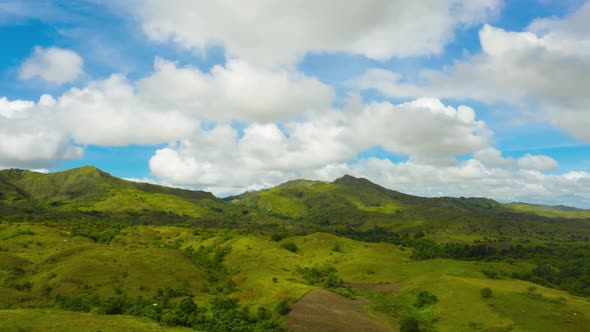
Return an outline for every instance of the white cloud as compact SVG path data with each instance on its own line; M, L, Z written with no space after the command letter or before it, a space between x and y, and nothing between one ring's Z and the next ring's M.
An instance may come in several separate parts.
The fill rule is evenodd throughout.
M282 120L294 117L307 111L329 108L334 95L334 90L316 79L291 70L283 69L270 70L254 66L241 60L231 60L225 66L217 65L212 68L210 73L204 73L195 68L189 67L178 68L175 63L156 58L154 73L138 82L138 89L142 97L148 102L158 106L197 113L209 119L226 120L263 121Z
M491 147L487 147L474 153L473 157L484 165L486 166L499 168L512 167L516 165L516 160L513 158L508 157L508 158L503 157L500 151L495 148Z
M17 100L11 101L4 97L0 97L0 116L7 118L12 118L17 117L21 114L34 107L35 103L31 101L21 100Z
M79 143L84 144L115 146L122 146L132 144L156 144L166 142L172 142L181 138L189 136L198 128L199 124L195 117L169 108L155 106L146 102L139 97L135 88L126 78L120 75L113 75L105 80L92 82L82 89L72 88L59 98L54 107L56 116L65 130Z
M406 83L399 74L382 70L370 70L355 83L362 89L375 88L387 96L406 97L429 95L442 98L473 99L490 103L499 102L506 102L518 108L537 112L537 118L555 125L581 140L590 141L590 133L587 129L590 125L590 95L587 90L587 79L590 75L590 27L587 23L590 18L590 2L566 19L535 21L526 32L512 32L486 25L479 32L483 52L441 70L423 70L417 83Z
M440 53L448 42L452 40L455 29L483 22L498 11L502 4L501 0L470 1L466 0L425 0L421 1L403 0L392 1L388 0L345 1L337 0L308 1L304 0L285 1L253 0L246 5L228 1L193 1L185 0L165 1L150 0L139 2L133 1L126 7L138 16L148 37L159 42L171 40L184 47L203 51L212 46L223 46L230 57L242 58L257 64L286 64L295 62L309 52L345 52L363 55L370 58L384 60L395 56L399 57Z
M518 166L522 169L542 171L545 170L552 170L558 168L558 163L553 159L547 156L541 155L536 155L526 154L525 156L518 159L517 162Z
M572 172L556 175L529 170L516 170L501 168L487 167L477 160L471 159L444 167L415 163L411 161L396 163L386 159L371 158L362 160L343 171L358 176L366 177L384 186L403 192L426 196L470 196L494 198L504 201L523 201L547 204L566 204L576 206L590 207L590 174L586 172Z
M452 163L455 155L473 152L487 146L490 133L484 123L476 120L474 111L464 106L455 109L433 99L421 99L398 105L387 103L375 103L356 109L348 107L345 111L336 110L312 115L303 121L288 122L281 128L274 123L264 124L254 123L247 126L241 137L236 130L227 125L221 125L181 141L179 145L158 150L150 161L150 169L155 176L175 185L213 186L243 188L253 184L260 186L276 184L294 177L304 177L322 172L354 159L357 153L369 148L380 145L389 151L408 154L412 159L431 164Z
M42 167L59 160L78 158L82 156L83 150L79 147L73 145L67 134L61 129L52 112L46 108L50 97L44 95L38 103L18 101L10 101L4 98L0 100L1 106L10 105L5 109L0 109L0 115L7 114L6 109L14 111L16 105L17 113L7 116L0 116L0 165L7 167L19 166L24 167Z
M24 61L20 68L19 78L24 79L29 79L38 77L49 82L60 84L71 82L76 80L83 72L83 59L76 53L72 51L56 47L44 48L37 46L30 58Z
M71 88L56 99L48 95L43 95L38 103L21 100L10 101L4 97L0 99L0 118L14 119L26 117L26 112L41 108L51 121L46 124L38 123L40 133L46 130L73 139L76 143L86 145L123 146L131 144L149 144L172 143L178 140L190 137L199 130L200 120L228 122L232 120L267 122L295 118L321 110L329 109L334 93L333 89L312 78L291 70L283 69L270 70L252 66L245 62L236 60L230 61L224 66L216 65L208 74L191 67L179 68L174 63L156 58L154 73L134 82L119 74L114 74L106 79L91 82L82 88Z
M382 145L386 150L408 154L413 158L431 162L447 161L457 155L470 153L487 146L491 133L486 127L484 122L475 120L475 110L462 105L457 108L446 106L437 99L427 98L422 98L413 101L394 106L389 103L375 103L364 109L353 122L352 129L346 133L351 136L350 141L359 140L369 142L365 145Z
M378 183L400 191L427 196L485 196L498 199L552 203L558 202L590 207L590 175L584 172L550 175L540 172L558 167L557 161L545 156L528 154L519 158L503 157L501 152L491 145L491 133L484 123L476 119L475 110L463 106L452 108L435 99L421 99L397 105L382 103L360 104L353 97L351 102L345 109L313 114L303 120L287 122L283 125L252 123L245 128L242 135L229 125L220 125L157 151L150 161L150 170L158 179L171 185L209 190L219 195L226 195L273 186L294 178L331 180L344 174L366 177ZM395 163L387 159L371 158L355 160L356 155L363 150L378 145L389 151L408 154L409 161ZM462 161L456 160L455 155L473 154L472 158Z
M140 183L145 183L150 184L161 185L156 180L143 177L145 178L123 178L123 179L128 181Z

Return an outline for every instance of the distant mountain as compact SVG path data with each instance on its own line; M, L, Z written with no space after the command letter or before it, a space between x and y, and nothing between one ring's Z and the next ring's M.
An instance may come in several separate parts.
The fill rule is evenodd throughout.
M209 223L213 225L235 225L232 227L249 227L257 223L269 223L305 232L316 230L341 232L345 230L367 230L378 227L401 233L428 232L435 238L455 240L476 234L488 236L529 236L533 234L590 235L590 211L564 207L553 207L523 203L503 204L484 198L460 198L446 197L428 198L410 195L386 188L365 179L346 175L332 182L303 180L293 180L269 189L246 193L221 200L209 192L186 190L123 180L90 166L48 174L14 169L0 170L0 216L29 220L57 220L88 217L94 220L111 220L166 224L188 222Z
M575 234L583 229L582 233L590 233L590 210L575 210L575 214L564 208L559 209L550 207L529 205L525 208L511 204L503 204L487 198L462 198L444 197L428 198L409 195L385 188L366 179L346 175L332 182L301 180L290 181L273 188L230 197L225 200L237 204L258 209L282 218L310 222L328 229L350 229L367 230L376 226L396 231L407 232L428 231L444 238L448 234L506 234L514 236L524 236L532 233L547 234ZM547 214L548 210L560 213ZM575 222L580 220L585 223Z

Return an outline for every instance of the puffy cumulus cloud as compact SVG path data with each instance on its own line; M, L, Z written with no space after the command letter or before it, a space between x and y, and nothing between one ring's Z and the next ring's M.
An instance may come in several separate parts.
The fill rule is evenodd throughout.
M365 146L382 145L385 149L410 155L414 159L427 160L431 162L438 161L447 161L457 155L470 153L486 146L490 140L491 133L486 127L484 122L476 120L475 111L469 107L461 105L457 108L446 106L438 99L422 98L395 106L389 103L375 103L362 110L351 123L352 130L348 132L350 141L360 140L366 142Z
M523 170L545 171L550 170L557 169L559 166L558 162L552 158L544 155L537 155L527 154L517 159L510 157L503 157L500 151L492 147L487 147L474 153L473 158L487 167L496 168L512 168L517 167Z
M82 156L83 149L74 145L69 137L60 127L53 114L47 107L53 102L50 96L44 95L38 103L22 101L10 101L5 98L0 99L0 165L7 167L44 167L58 160L78 158Z
M39 47L35 47L33 54L21 64L19 75L20 79L29 79L37 77L49 82L60 84L71 82L76 80L83 72L83 59L76 53L70 50L54 47L45 48Z
M0 97L0 117L8 118L8 119L16 117L30 109L34 107L35 103L31 101L23 100L17 100L11 101L4 97Z
M375 146L382 146L389 151L407 154L414 160L429 164L453 163L455 155L473 152L486 147L490 134L484 123L475 119L475 113L472 109L462 106L455 108L443 105L438 99L420 99L395 106L390 103L375 103L358 108L350 107L343 111L337 110L313 115L302 121L289 122L280 127L273 123L262 124L254 123L247 126L241 135L229 125L220 125L208 131L203 131L174 145L158 150L149 162L152 174L165 181L177 185L188 185L206 187L216 186L238 190L254 184L258 186L269 186L297 177L326 177L356 157L357 153Z
M555 169L559 166L557 161L547 156L541 155L536 155L526 154L525 156L518 159L517 162L518 166L522 169L542 171L545 170L551 170Z
M507 158L503 157L501 151L495 148L491 147L487 147L474 153L473 157L484 165L492 167L503 168L508 167L512 167L516 165L516 159L509 157Z
M131 144L154 144L172 142L183 137L189 136L198 128L199 124L195 117L170 108L157 107L145 101L139 97L134 85L121 75L113 75L107 79L89 83L84 89L73 88L60 96L54 106L54 111L63 128L71 135L76 142L83 144L118 146L123 146Z
M150 0L141 2L131 1L127 7L138 16L145 32L150 39L161 42L171 40L184 47L203 51L212 46L223 46L230 56L242 58L258 64L286 64L295 62L308 52L345 52L359 54L375 59L440 53L448 42L452 40L455 29L482 22L497 12L501 5L501 0L470 1L466 0L426 0L422 1L402 0L381 0L351 1L333 0L311 1L304 0L286 1L254 0L245 5L229 1L195 1L185 0L165 1Z
M138 89L142 98L155 105L197 113L209 119L224 120L263 121L284 120L308 111L328 108L334 96L334 90L313 77L306 76L293 70L281 69L270 70L258 67L241 60L229 60L225 66L215 65L208 74L195 68L187 67L179 68L175 63L161 59L156 59L154 73L138 82Z
M85 86L71 88L57 98L44 94L38 102L0 98L0 119L5 130L1 133L4 165L24 165L36 155L35 162L50 161L80 156L79 148L69 150L70 141L84 145L121 146L132 144L153 144L170 143L200 134L200 120L228 122L232 120L255 121L263 123L294 118L319 110L329 109L334 93L332 89L315 79L287 69L266 69L252 66L245 62L236 60L229 61L225 66L215 66L208 74L191 67L179 68L173 63L157 58L153 73L137 81L131 81L121 74L114 74L105 79L90 82ZM243 145L255 145L253 141L261 130L252 128L252 133Z
M426 70L422 72L417 83L409 83L404 81L401 75L381 69L371 70L355 82L362 89L374 88L386 95L400 97L407 97L429 95L445 98L474 99L490 103L497 102L505 102L521 108L537 112L537 117L562 129L581 140L590 141L590 133L587 129L590 125L590 95L587 91L587 79L590 75L590 27L587 23L590 18L590 2L565 19L540 20L532 23L528 31L518 32L507 31L487 25L480 30L479 36L483 52L441 70Z

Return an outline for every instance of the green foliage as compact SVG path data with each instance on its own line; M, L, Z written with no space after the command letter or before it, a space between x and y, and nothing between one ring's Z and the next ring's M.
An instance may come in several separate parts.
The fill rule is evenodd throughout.
M485 299L490 298L493 296L493 293L491 289L489 288L482 288L480 291L480 296Z
M279 302L274 310L278 313L282 315L286 315L291 309L289 304L288 301L284 300L280 302Z
M493 279L499 279L500 277L497 271L495 270L489 269L485 269L481 271L483 272L482 273L488 277L488 278Z
M0 241L5 241L19 236L30 235L34 235L36 234L32 231L28 229L26 230L22 230L18 229L18 230L8 233L2 236L0 236Z
M343 282L342 279L338 277L336 268L329 266L326 266L317 268L313 267L298 267L296 270L296 274L303 278L306 283L310 285L314 285L321 286L329 288L342 286Z
M417 319L413 317L409 317L405 319L404 319L400 327L400 332L420 332L419 323L418 319Z
M413 305L418 308L423 308L429 306L438 302L438 297L430 292L426 291L420 291L417 296L416 301Z
M284 232L274 232L273 234L272 232L271 239L273 241L278 242L287 237L288 237L288 234Z
M281 244L281 248L285 249L291 252L296 253L298 249L297 245L295 243L291 242L288 242Z
M340 243L336 243L332 248L331 250L334 252L342 253L343 252L341 247Z
M209 247L201 246L196 250L191 246L184 249L183 254L190 259L196 265L206 270L208 280L213 285L207 291L214 293L228 294L236 290L235 284L231 278L232 274L228 267L223 264L223 260L232 250L231 246L214 245Z

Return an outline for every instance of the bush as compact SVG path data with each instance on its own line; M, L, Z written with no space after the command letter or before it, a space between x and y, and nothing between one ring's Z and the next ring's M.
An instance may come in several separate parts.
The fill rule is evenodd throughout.
M491 279L498 279L500 278L498 272L494 270L489 269L485 269L481 271L484 275Z
M414 304L415 307L421 308L434 304L438 302L438 300L437 296L427 291L422 291L418 294L416 302Z
M482 298L491 298L493 294L492 290L489 288L483 288L480 290L480 294Z
M285 243L284 243L280 246L283 248L294 253L297 252L298 249L295 243L291 242L287 242Z
M340 243L337 243L333 246L332 251L335 252L341 253L343 252L341 247Z
M313 268L307 267L302 268L298 267L295 272L304 279L307 284L312 285L316 285L330 288L335 287L341 286L343 284L343 280L338 277L337 271L334 267L330 266L325 266L323 267Z
M287 234L285 233L279 232L277 233L273 233L271 236L271 240L277 242L278 242L287 237Z
M282 315L283 315L287 314L291 309L288 302L285 300L283 300L277 305L275 311Z
M416 318L412 317L408 318L406 318L402 323L400 328L400 332L420 332L419 326L419 322Z

